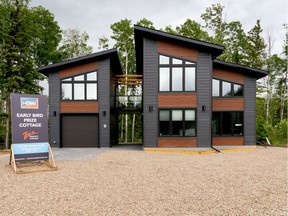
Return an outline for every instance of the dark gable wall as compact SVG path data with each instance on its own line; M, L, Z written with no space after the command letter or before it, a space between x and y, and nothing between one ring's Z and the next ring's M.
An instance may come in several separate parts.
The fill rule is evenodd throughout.
M143 68L143 110L143 143L144 147L157 147L158 127L157 93L158 93L158 58L157 45L156 41L154 41L144 38L143 41ZM154 107L152 113L149 110L149 105Z
M105 59L100 62L98 70L98 92L99 112L99 141L100 147L110 147L110 59ZM106 116L103 116L103 111L106 111ZM104 128L104 124L106 124L106 128Z
M49 76L49 99L50 103L49 108L49 133L50 145L54 147L60 147L60 96L61 98L60 91L60 78L59 73L50 73ZM54 111L56 111L56 116L52 116ZM53 142L55 141L56 143Z
M256 79L251 77L246 76L245 78L244 93L244 141L245 145L256 145Z
M211 110L212 82L212 61L211 54L199 52L198 60L197 65L197 96L198 94L197 103L197 147L211 147L211 122L212 114ZM202 111L202 105L206 106L206 111Z

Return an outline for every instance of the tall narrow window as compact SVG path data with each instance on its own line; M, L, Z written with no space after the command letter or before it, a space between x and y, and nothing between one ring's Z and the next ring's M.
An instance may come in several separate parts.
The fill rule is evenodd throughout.
M172 91L183 91L183 68L172 68Z
M160 92L161 91L170 91L170 72L169 68L160 68L159 85Z
M195 91L196 83L195 77L196 73L195 72L195 68L193 67L186 67L185 70L185 91Z
M222 96L232 96L232 94L231 83L227 82L224 82L223 80L222 85Z
M170 134L170 124L169 126L170 122L170 114L169 110L162 110L160 111L159 112L159 132L160 136L165 136Z
M195 110L185 110L185 136L195 136L196 134L196 127L195 114Z
M172 110L172 135L183 136L183 111L181 110Z
M220 95L220 81L215 79L213 79L213 81L212 85L213 89L212 96L219 97Z

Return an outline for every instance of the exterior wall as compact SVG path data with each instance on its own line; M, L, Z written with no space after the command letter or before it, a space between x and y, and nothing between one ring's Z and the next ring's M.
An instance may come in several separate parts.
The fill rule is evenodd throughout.
M245 109L244 116L244 127L245 145L256 145L256 80L255 78L247 77L246 75L245 79L244 96L245 100L244 105Z
M242 98L214 98L213 100L212 98L212 103L213 111L240 111L244 110L244 99Z
M98 101L88 101L84 102L80 101L62 101L61 104L60 109L61 113L97 113L99 112L98 105Z
M60 71L60 75L61 79L67 77L72 76L83 73L88 72L95 70L97 70L99 62L90 62L90 63L86 63L81 65L77 65L68 67Z
M158 60L157 45L156 41L152 41L148 39L144 38L143 41L143 75L144 73L143 80L143 143L144 147L157 147L158 127L158 113L157 106L158 106L157 102L158 82ZM149 106L153 106L153 110L151 113L149 110Z
M234 146L244 145L244 137L213 137L213 145L216 146L232 146L236 145Z
M110 147L110 94L110 59L104 59L106 60L102 60L99 64L98 73L98 95L99 115L99 141L100 147ZM103 111L106 111L106 116L103 115ZM103 126L106 125L106 127Z
M211 122L212 114L211 110L212 110L211 106L212 88L212 59L210 54L206 53L199 53L199 56L197 66L197 91L198 97L197 102L198 100L197 109L197 147L211 147ZM202 111L202 105L206 105L206 111Z
M213 70L213 77L216 78L217 78L233 82L241 84L244 84L244 75L239 73L234 73L230 71L216 68L216 69Z
M181 137L177 137L165 138L159 137L158 140L158 147L163 148L186 148L197 147L197 141L196 137L186 137L188 138Z
M60 80L59 73L50 73L49 76L49 102L50 100L49 107L49 133L50 145L54 147L60 147ZM53 116L53 112L56 112L56 116Z
M185 59L189 59L195 61L199 60L198 59L198 52L197 50L174 44L162 41L158 41L157 44L157 49L159 53L167 54L172 56L176 56Z
M197 105L197 94L195 93L186 93L178 94L180 93L175 94L171 93L158 93L158 107L165 108L176 107L180 107L178 108L185 107L187 108L194 107L194 109Z

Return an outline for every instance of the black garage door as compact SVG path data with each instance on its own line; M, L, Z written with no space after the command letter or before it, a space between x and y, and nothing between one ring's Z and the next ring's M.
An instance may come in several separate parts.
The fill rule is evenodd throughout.
M92 115L76 114L72 114L70 115L62 115L61 118L61 147L99 147L98 142L98 115Z

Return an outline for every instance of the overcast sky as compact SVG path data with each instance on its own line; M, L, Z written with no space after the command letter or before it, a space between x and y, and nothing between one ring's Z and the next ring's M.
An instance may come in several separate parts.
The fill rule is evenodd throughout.
M285 32L281 24L287 23L287 15L288 11L287 0L217 0L126 0L31 0L31 6L36 6L40 5L49 10L55 17L62 29L73 28L77 28L88 33L90 37L89 45L93 46L94 52L97 52L99 37L103 36L110 37L112 33L110 29L111 24L126 18L132 20L133 25L142 18L147 18L153 22L156 29L164 28L169 25L173 27L181 25L188 19L194 20L203 24L201 18L201 14L205 12L205 9L215 3L219 3L225 7L225 13L228 22L233 21L240 21L245 31L249 31L255 24L257 19L260 19L264 34L268 31L272 32L275 40L273 53L281 53Z

